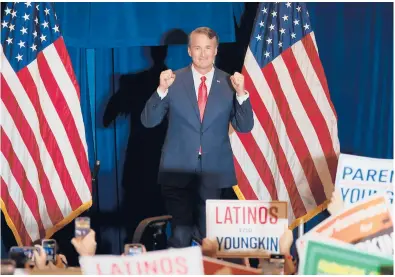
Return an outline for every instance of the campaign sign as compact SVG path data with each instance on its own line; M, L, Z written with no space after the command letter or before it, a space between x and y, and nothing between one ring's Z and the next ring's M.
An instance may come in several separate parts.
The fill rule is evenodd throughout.
M261 270L236 264L234 263L224 261L214 258L207 257L203 257L204 270L204 274L207 275L260 275L262 274Z
M298 239L296 244L299 254L305 246L305 241L312 235L319 235L323 237L336 239L348 243L353 244L363 252L378 253L385 255L392 256L394 252L392 239L393 235L393 222L390 211L391 206L385 196L375 195L356 204L335 215L333 215L316 226L308 233Z
M137 256L120 256L104 255L80 257L80 264L83 274L88 275L204 275L201 247L188 247L190 248L172 249L148 252Z
M217 255L234 252L241 253L245 253L253 251L264 251L272 253L279 253L279 238L284 232L285 226L288 226L287 211L287 203L279 201L269 202L254 200L206 200L207 238L218 241L218 248Z
M306 246L304 250L304 257L299 266L299 275L380 275L380 271L385 267L393 267L393 261L392 257L387 257L383 255L361 251L354 246L331 239L322 240L322 238L318 237L310 236L306 242Z
M345 208L357 202L377 193L385 195L386 194L391 204L393 201L393 179L394 177L393 160L389 159L380 159L344 154L340 154L338 164L335 186L340 190L344 202Z

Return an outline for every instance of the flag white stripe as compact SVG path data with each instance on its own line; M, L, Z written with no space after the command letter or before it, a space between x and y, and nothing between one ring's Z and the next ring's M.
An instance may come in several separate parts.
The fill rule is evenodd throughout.
M295 181L296 187L299 193L303 203L306 208L314 205L315 201L313 197L301 164L290 140L284 123L282 119L274 98L265 78L250 49L248 47L244 65L268 112L273 123L279 139L280 145L286 155L287 162L291 168L292 175Z
M40 217L42 222L45 229L50 229L53 225L51 221L47 210L46 203L41 190L40 183L36 166L30 154L25 145L17 128L15 128L15 124L13 118L12 118L3 102L4 101L0 101L1 113L1 125L4 131L10 140L14 151L19 160L23 167L26 173L26 176L32 187L36 195L38 200L39 210Z
M80 106L80 102L78 98L78 94L72 82L54 45L55 44L51 44L42 51L45 58L61 91L64 92L63 95L66 101L70 111L72 115L80 138L84 147L87 156L87 149L84 126L82 118L82 114Z
M232 147L232 151L247 179L252 189L255 193L258 199L264 200L271 201L271 197L265 185L261 179L252 161L246 151L244 147L237 134L232 129L232 133L229 136Z
M271 146L268 138L265 132L257 118L254 112L254 126L251 133L266 161L273 176L278 196L282 201L287 201L287 203L290 203L290 198L287 191L284 181L281 175L278 167L278 163L276 159L275 154ZM294 220L295 216L292 208L288 208L288 218ZM306 208L314 208L314 205Z
M15 97L21 110L33 133L40 151L40 159L46 175L50 181L51 188L55 198L64 217L68 215L72 210L67 196L64 191L58 174L53 163L52 158L47 149L39 131L39 121L35 110L27 95L27 94L19 80L2 51L2 59L3 71L2 73Z
M91 199L89 190L77 160L63 124L59 124L61 120L50 98L40 75L38 68L37 59L27 66L35 84L38 89L39 101L48 124L54 136L63 157L65 166L68 171L73 183L80 198L84 202Z
M327 183L332 183L328 165L320 142L316 132L297 94L287 68L281 56L278 56L272 63L278 77L280 85L287 101L289 103L290 111L301 133L306 144L322 184L324 184L324 189L327 199L330 199L331 194L330 187Z
M319 53L316 41L314 32L311 32L310 35L312 39L312 40L317 52L318 57L319 55Z
M38 225L34 217L23 196L21 189L18 184L10 169L10 167L7 160L4 156L2 152L0 152L1 171L1 175L4 181L8 188L8 192L19 212L26 230L31 240L34 241L40 238Z
M329 103L324 90L317 75L305 49L304 45L300 42L298 42L292 48L296 61L313 96L326 122L326 124L330 132L335 153L340 153L340 147L338 139L338 135L337 120L335 115Z

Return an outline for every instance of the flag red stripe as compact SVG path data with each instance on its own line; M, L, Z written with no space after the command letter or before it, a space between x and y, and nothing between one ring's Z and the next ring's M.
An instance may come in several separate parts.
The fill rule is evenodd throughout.
M2 176L0 176L1 188L1 197L6 207L8 214L14 225L20 237L22 242L27 246L32 245L32 241L28 233L22 220L22 218L20 212L16 206L14 202L10 196L8 190L8 188Z
M67 73L68 73L69 77L73 84L77 93L78 98L80 101L80 91L79 87L78 82L75 77L73 68L68 52L64 42L63 37L59 37L53 44L65 68Z
M259 123L255 121L255 125L260 123L265 132L276 157L277 162L280 173L283 178L287 191L291 201L291 206L296 217L302 216L306 214L306 209L302 201L296 186L291 170L289 166L284 152L280 145L281 145L275 128L272 120L253 83L245 67L243 67L243 74L245 78L245 86L250 95L250 100L255 113L259 121Z
M337 156L334 150L331 135L330 133L324 117L315 100L311 93L309 88L299 67L294 55L290 47L288 51L284 51L282 55L284 62L290 74L294 87L305 110L312 124L317 135L322 148L326 158L329 168L330 169L336 168L337 164ZM335 177L336 171L331 170L332 183L335 184Z
M246 200L258 200L258 198L254 191L253 190L249 182L240 165L235 157L234 158L234 163L235 167L236 177L238 181L238 186L243 195Z
M3 128L1 128L1 151L8 162L12 173L16 181L20 187L21 191L27 205L31 211L37 223L39 230L40 237L45 237L45 229L42 222L39 211L39 205L36 193L33 189L31 184L28 179L25 171L21 163L13 149L11 142L8 137L5 133Z
M50 209L48 209L48 213L53 224L62 220L63 219L63 215L55 199L48 179L43 168L40 158L40 151L36 140L30 126L23 115L23 114L3 75L1 75L2 86L2 99L9 112L14 118L15 126L18 130L34 162L36 166L44 199ZM45 120L40 120L40 128L43 133L46 130L45 134L48 139L52 133L47 125ZM30 76L29 72L21 75L26 75L24 85L32 85L27 80L26 76ZM37 103L33 102L32 105L40 107ZM55 160L54 161L55 166L60 163ZM25 72L25 68L21 70ZM42 117L39 113L39 118ZM34 100L34 97L30 98Z
M237 133L238 136L255 167L260 177L267 189L273 201L274 200L278 200L278 197L274 179L271 171L260 149L251 133Z
M326 200L326 196L322 185L316 185L322 183L320 179L307 145L299 128L291 112L291 109L282 89L281 85L272 63L268 63L262 70L269 87L272 93L282 119L286 127L287 135L302 166L305 175L308 181L309 186L315 200L318 205ZM290 48L284 52L291 50Z
M42 78L44 85L53 104L66 131L68 138L73 149L74 154L78 162L80 168L85 179L86 185L90 184L89 176L90 169L89 169L87 157L84 146L80 137L72 114L71 113L63 94L60 89L48 64L42 52L40 52L37 57L37 61L40 73L40 75L45 76L45 78ZM77 193L76 197L81 201ZM66 195L73 196L73 194L68 194ZM78 206L82 204L79 202ZM69 92L63 92L66 93L71 93ZM74 205L73 208L74 211Z
M301 39L301 41L303 44L310 61L315 71L323 89L328 102L336 118L337 118L337 116L334 105L330 99L330 95L326 77L325 74L322 64L318 55L318 53L311 36L310 34Z
M27 67L26 67L21 70L17 74L37 114L38 118L40 122L40 130L41 136L53 161L54 166L57 172L66 195L73 210L77 209L82 203L74 186L69 172L68 171L61 151L56 140L52 130L48 124L43 111L43 108L40 103L37 88ZM41 71L39 75L42 75Z

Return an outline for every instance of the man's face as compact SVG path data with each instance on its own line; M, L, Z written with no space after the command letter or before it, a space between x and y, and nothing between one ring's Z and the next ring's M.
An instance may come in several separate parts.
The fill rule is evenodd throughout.
M191 58L194 65L196 69L203 71L209 71L213 65L215 57L217 54L217 43L216 38L209 39L208 35L197 33L191 34L190 43L188 49L188 53Z

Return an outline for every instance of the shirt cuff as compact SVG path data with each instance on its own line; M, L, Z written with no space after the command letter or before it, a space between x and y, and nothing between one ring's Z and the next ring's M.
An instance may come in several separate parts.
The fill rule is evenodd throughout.
M244 101L246 101L249 97L249 93L247 91L243 91L245 92L245 95L239 96L236 94L236 98L240 105L242 105Z
M167 88L165 92L158 91L160 90L158 89L157 88L157 92L159 96L161 99L161 100L167 95L168 91L168 90Z

